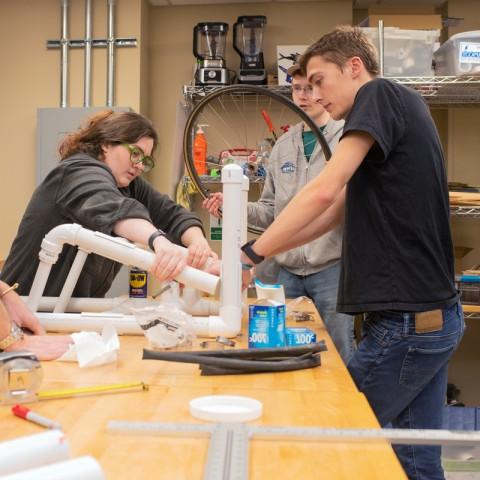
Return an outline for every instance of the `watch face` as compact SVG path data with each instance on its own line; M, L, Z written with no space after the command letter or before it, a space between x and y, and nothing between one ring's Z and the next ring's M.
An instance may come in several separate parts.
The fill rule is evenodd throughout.
M23 339L24 338L24 334L21 328L20 328L14 323L12 323L9 335L8 335L2 339L0 339L0 350L3 350L7 348L11 345Z

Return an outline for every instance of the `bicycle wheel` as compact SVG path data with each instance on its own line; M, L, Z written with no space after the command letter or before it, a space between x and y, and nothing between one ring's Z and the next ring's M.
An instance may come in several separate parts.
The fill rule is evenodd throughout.
M303 121L314 132L327 160L332 156L328 144L321 132L307 114L293 103L286 95L290 95L287 88L282 95L263 86L243 85L232 85L215 90L202 99L193 109L187 120L183 140L184 157L188 174L204 200L212 190L219 190L221 186L221 168L228 163L235 162L242 166L250 181L250 199L254 201L260 197L268 164L268 151L274 143L284 141L283 133L291 126ZM195 139L199 126L203 126L208 154L205 171L200 173L195 161ZM248 230L259 235L263 229L249 223Z

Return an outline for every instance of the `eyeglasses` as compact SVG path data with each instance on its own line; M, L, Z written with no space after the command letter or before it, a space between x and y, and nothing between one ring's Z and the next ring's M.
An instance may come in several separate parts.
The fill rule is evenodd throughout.
M302 92L303 92L307 95L312 95L313 90L311 85L307 85L303 87L300 85L292 85L292 89L293 93L298 94L299 94Z
M152 170L155 165L155 161L153 157L145 154L141 148L135 145L125 143L121 145L130 151L130 161L135 165L142 164L144 168L144 172L146 173Z

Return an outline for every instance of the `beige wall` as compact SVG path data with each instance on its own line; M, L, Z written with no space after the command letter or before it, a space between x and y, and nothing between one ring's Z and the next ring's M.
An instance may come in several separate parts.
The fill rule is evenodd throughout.
M17 229L19 221L34 188L36 145L36 113L38 107L58 107L60 102L60 50L46 50L46 41L60 39L60 0L1 0L0 5L0 63L2 70L0 85L0 104L2 108L0 119L0 142L2 146L0 188L1 215L0 226L0 259L6 256ZM140 42L140 48L117 49L117 73L116 104L128 106L138 110L140 106L140 74L141 27L140 0L117 0L118 17L116 22L117 36L138 38ZM106 50L94 49L93 54L92 106L101 106L106 104ZM83 106L83 50L71 50L69 106ZM69 38L76 39L84 38L84 1L71 0ZM106 14L106 0L94 0L92 4L94 13L93 32L94 38L105 38L107 29Z

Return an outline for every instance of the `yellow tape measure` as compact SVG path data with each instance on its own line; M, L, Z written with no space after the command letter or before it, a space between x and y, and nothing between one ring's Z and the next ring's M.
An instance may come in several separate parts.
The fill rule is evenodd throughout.
M92 386L64 389L44 390L37 393L38 400L57 399L72 397L79 395L85 395L101 393L107 393L135 389L140 389L146 392L149 388L149 385L143 382L134 382L130 383L124 383L105 385Z

